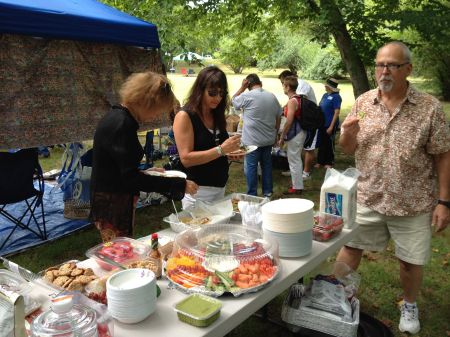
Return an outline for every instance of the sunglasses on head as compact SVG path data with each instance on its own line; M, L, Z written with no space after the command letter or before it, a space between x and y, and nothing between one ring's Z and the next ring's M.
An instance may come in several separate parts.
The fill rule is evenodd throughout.
M215 96L220 95L221 98L222 96L222 98L226 96L227 92L221 90L215 89L211 89L207 90L209 96L212 97L217 97Z
M162 88L160 88L163 93L164 91L164 94L168 95L171 91L171 85L167 82L166 82L160 87Z

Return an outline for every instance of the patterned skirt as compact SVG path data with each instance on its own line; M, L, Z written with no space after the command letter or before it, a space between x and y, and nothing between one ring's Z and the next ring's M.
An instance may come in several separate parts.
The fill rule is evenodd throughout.
M138 199L138 196L131 194L123 194L103 192L94 192L94 193L91 199L91 218L97 228L100 232L103 242L108 242L117 237L133 237L135 212Z

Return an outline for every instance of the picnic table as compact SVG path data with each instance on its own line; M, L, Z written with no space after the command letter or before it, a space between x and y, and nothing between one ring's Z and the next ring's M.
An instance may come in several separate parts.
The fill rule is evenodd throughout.
M352 229L343 229L340 235L326 242L313 241L312 252L307 256L299 258L280 258L281 271L277 277L263 289L257 292L245 294L238 297L228 296L223 296L219 298L223 305L220 316L213 324L204 328L195 327L179 321L173 305L185 298L186 294L174 288L170 288L168 280L158 280L158 284L161 289L161 294L157 301L157 310L142 322L135 324L125 324L114 320L114 337L145 337L150 334L154 337L181 336L185 337L210 336L223 336L232 330L273 299L319 265L346 243L351 240L358 230L358 228ZM174 238L177 234L168 228L157 233L162 238ZM98 268L94 260L89 259L82 262L84 267Z

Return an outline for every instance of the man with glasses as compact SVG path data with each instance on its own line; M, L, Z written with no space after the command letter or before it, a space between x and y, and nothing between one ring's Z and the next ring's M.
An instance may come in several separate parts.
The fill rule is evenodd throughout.
M258 175L257 173L258 163L260 164L262 172L262 194L267 197L271 197L273 192L272 171L272 159L271 155L272 147L277 141L277 131L279 127L282 110L280 105L275 95L267 91L262 88L262 83L257 74L249 74L243 81L241 86L234 95L232 99L232 103L235 109L243 109L243 125L241 142L247 146L252 145L256 145L258 149L246 155L244 162L244 167L247 183L247 194L257 196ZM248 88L249 92L243 92Z
M421 286L424 264L429 260L432 231L432 225L436 231L444 230L450 221L450 132L442 106L438 100L430 95L418 91L406 80L412 71L411 54L407 46L400 42L390 42L378 50L375 66L378 88L365 93L357 98L352 110L342 125L340 144L346 153L355 155L356 166L361 172L358 185L356 222L360 225L360 233L340 251L336 261L345 262L355 270L359 265L363 250L379 251L384 249L391 238L395 244L395 254L400 264L400 280L403 291L403 301L400 307L401 313L399 331L415 334L420 330L419 315L416 300Z

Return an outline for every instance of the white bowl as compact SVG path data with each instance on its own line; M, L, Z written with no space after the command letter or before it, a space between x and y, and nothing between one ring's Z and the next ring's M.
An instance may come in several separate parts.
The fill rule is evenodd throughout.
M156 279L155 275L152 270L140 268L133 268L131 269L123 270L109 277L106 284L107 292L125 294L133 294L147 288L152 286L155 288L154 283L155 285Z

